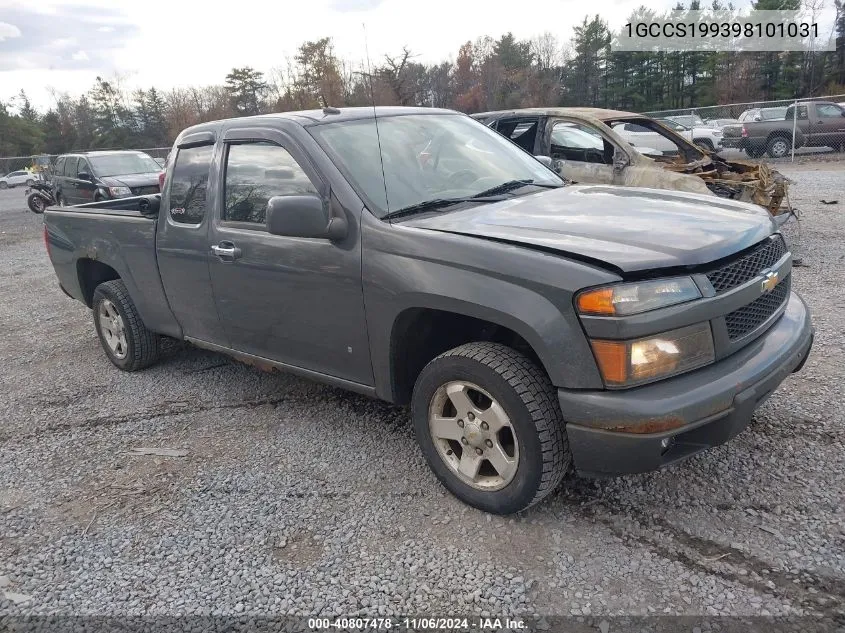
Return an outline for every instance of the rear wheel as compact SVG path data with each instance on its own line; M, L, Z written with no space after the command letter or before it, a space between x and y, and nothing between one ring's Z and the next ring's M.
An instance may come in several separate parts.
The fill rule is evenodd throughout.
M524 355L504 345L486 342L463 345L438 356L423 369L415 385L412 402L412 416L417 439L429 465L446 488L465 503L490 513L509 514L523 510L542 500L557 487L572 462L556 392L545 372Z
M99 285L94 292L93 303L93 313L96 332L106 354L114 365L125 371L136 371L147 367L157 361L160 353L160 336L147 329L130 297L122 280L113 280Z
M773 158L782 158L786 156L790 153L791 145L790 141L783 137L774 137L768 141L766 151L769 156Z
M37 195L30 195L28 199L28 205L31 211L37 214L43 213L46 207L45 201L41 196Z

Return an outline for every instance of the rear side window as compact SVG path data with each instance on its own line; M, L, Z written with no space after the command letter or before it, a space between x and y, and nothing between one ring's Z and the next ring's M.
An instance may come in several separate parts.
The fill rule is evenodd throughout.
M205 145L196 147L180 149L177 154L170 186L169 203L169 213L174 222L189 224L197 224L203 221L206 210L206 198L209 172L213 151L213 145Z
M507 119L499 121L496 128L498 132L507 137L524 149L529 152L533 152L536 136L538 124L538 119L534 118L526 119Z
M225 185L225 199L224 220L265 224L266 205L271 197L290 195L318 194L317 190L302 168L287 150L274 144L259 142L260 143L235 144L230 146L227 161Z

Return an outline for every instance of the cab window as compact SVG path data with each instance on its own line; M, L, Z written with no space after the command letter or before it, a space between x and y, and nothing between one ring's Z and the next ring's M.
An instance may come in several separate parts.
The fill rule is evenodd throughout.
M225 181L225 205L223 219L227 221L265 224L267 204L271 197L310 194L319 195L318 191L301 166L285 148L271 143L257 142L230 145L228 150Z
M206 198L210 166L213 152L213 145L204 145L199 147L182 148L178 152L174 167L170 186L169 203L169 211L171 219L175 222L183 224L198 224L202 222L206 212Z

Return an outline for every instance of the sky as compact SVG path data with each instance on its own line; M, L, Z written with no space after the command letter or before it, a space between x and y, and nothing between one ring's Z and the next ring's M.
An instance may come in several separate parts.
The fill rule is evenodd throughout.
M231 68L248 65L264 72L283 67L302 42L328 36L333 37L336 55L358 62L365 59L365 33L370 59L376 63L408 46L420 63L454 59L461 44L486 34L496 38L510 30L520 40L549 31L565 42L572 35L572 27L589 14L599 13L614 28L620 27L635 8L643 4L656 11L671 8L677 0L522 0L506 2L493 0L424 0L418 3L405 0L249 0L241 4L229 1L153 0L0 0L0 100L7 102L23 88L35 106L43 110L53 105L52 92L78 94L89 90L97 75L109 78L119 75L127 88L155 86L162 90L178 86L220 84Z

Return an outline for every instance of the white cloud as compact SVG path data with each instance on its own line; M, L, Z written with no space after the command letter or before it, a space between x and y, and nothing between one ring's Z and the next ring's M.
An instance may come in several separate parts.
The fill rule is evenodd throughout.
M386 54L397 55L406 44L418 62L431 63L455 58L461 44L487 34L496 39L510 30L520 40L551 31L563 44L571 37L573 27L587 16L598 14L618 29L643 0L594 0L588 4L574 0L522 0L517 4L493 0L427 0L420 5L403 0L314 0L304 3L253 0L248 10L216 11L200 0L147 0L143 2L115 2L111 0L42 0L33 5L40 12L58 10L60 14L84 17L91 28L82 35L61 29L50 39L77 37L78 41L68 45L47 64L36 65L28 73L0 72L0 101L24 88L38 107L49 107L52 102L44 85L78 94L91 88L81 77L110 76L116 72L129 77L126 88L155 86L164 90L177 86L221 84L230 68L249 65L268 74L275 68L284 68L302 42L332 36L336 54L356 67L365 61L364 22L371 63L382 63ZM0 7L0 38L20 35L17 28L2 22L4 15ZM649 6L658 11L673 6L677 0L653 0ZM33 55L20 46L15 55ZM257 24L255 15L263 16Z
M4 22L0 22L0 42L13 38L21 37L22 34L20 30L17 26Z

